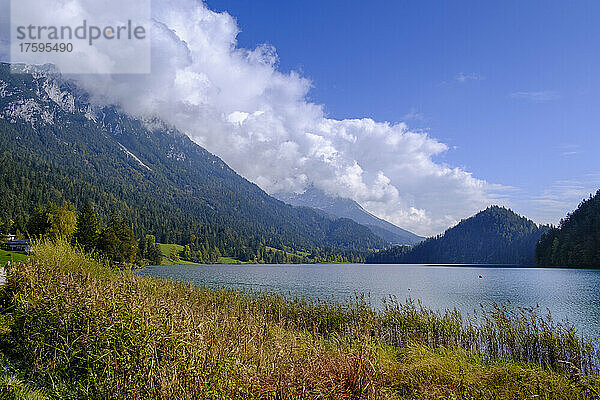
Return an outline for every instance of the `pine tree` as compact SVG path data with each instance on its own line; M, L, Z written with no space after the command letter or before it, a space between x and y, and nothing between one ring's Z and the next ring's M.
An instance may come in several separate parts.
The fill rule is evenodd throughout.
M33 237L44 235L46 234L49 228L49 224L48 211L54 208L53 204L49 204L45 207L38 205L36 206L33 213L29 219L27 223L26 229L28 234Z
M74 236L77 243L84 247L85 250L89 252L93 250L97 247L100 231L100 227L98 219L94 209L94 205L90 202L87 202L77 217L77 228Z
M120 218L116 211L113 211L107 225L101 232L99 242L99 248L113 263L126 264L130 264L136 261L138 250L138 243L128 222L125 218Z
M139 241L139 254L140 258L149 262L154 265L160 265L162 261L162 253L153 235L147 235Z

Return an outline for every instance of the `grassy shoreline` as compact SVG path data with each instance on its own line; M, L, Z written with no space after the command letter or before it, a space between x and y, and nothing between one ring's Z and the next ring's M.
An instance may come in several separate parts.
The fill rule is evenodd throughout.
M372 311L360 297L350 304L316 303L265 293L251 296L228 290L215 291L109 269L67 245L43 243L37 246L35 261L18 264L8 272L8 284L0 292L0 349L8 361L0 366L0 394L9 393L13 396L25 387L38 398L121 398L144 399L190 398L239 399L314 398L351 399L506 398L595 399L600 388L598 353L591 344L578 337L572 330L535 315L535 310L512 310L500 307L488 315L484 325L476 326L456 312L438 314L414 305L391 302L385 312ZM19 384L2 384L8 379Z

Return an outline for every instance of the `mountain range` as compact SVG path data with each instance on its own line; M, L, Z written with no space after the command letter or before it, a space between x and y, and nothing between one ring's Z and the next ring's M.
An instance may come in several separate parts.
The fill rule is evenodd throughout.
M78 208L90 200L103 216L116 209L131 222L136 235L152 233L163 243L186 243L190 235L202 236L224 254L235 256L254 252L259 245L305 251L317 248L330 248L362 251L385 247L388 243L366 227L346 218L335 218L306 207L294 207L272 197L228 167L222 160L191 141L187 136L158 120L133 118L113 106L98 107L92 104L87 93L73 83L50 71L22 66L23 74L12 74L8 64L0 64L0 193L0 223L12 223L24 231L27 218L38 204L70 202Z
M309 186L304 192L299 194L293 193L276 193L274 196L287 203L295 206L310 207L323 211L328 214L338 218L347 218L367 227L373 232L385 240L392 244L401 245L414 245L424 240L424 238L399 227L373 215L367 211L354 200L326 194L325 192L313 186Z
M369 251L368 263L476 263L533 265L536 246L535 261L541 265L582 265L597 266L599 259L600 193L585 201L556 228L540 226L506 208L493 206L461 222L441 235L424 239L369 213L353 200L332 196L312 186L300 194L278 193L276 199L239 175L220 159L192 141L185 134L155 118L138 118L128 115L115 106L97 106L91 102L87 93L49 68L20 66L22 74L11 73L11 65L0 63L0 194L0 233L10 228L27 234L28 220L39 205L73 203L78 210L91 201L105 221L113 210L128 220L137 237L152 233L162 243L200 243L223 254L242 260L252 260L265 249L280 249L284 254L321 255L331 251L334 257L318 259L338 260L334 252L356 252L343 259L362 260Z

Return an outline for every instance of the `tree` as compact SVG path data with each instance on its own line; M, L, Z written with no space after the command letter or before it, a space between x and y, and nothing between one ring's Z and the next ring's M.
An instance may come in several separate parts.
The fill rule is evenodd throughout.
M187 244L188 245L185 245L183 250L182 252L184 261L185 260L191 260L192 258L192 253L191 248L189 244Z
M77 218L77 228L74 236L78 244L80 244L85 250L89 252L93 250L97 247L99 237L100 229L99 221L95 212L93 203L87 201Z
M33 213L29 219L26 226L27 232L30 236L39 236L44 235L48 232L49 228L49 214L53 212L57 209L52 203L48 203L46 207L38 204L35 208Z
M153 235L147 235L140 240L139 251L140 258L149 262L154 265L160 265L162 261L162 253Z
M66 202L53 213L48 213L48 235L51 240L62 239L67 241L71 241L76 230L77 218L74 205L70 202Z
M180 258L177 246L173 245L171 248L169 258L174 261L179 261Z
M135 263L138 250L138 245L128 221L124 218L121 218L114 210L107 225L102 231L98 242L99 248L113 263L128 264Z

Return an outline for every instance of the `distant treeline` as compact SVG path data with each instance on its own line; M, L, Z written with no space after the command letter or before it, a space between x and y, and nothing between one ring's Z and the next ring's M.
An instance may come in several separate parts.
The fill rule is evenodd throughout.
M20 239L26 237L37 239L42 238L53 240L61 239L81 246L88 252L100 255L113 264L126 265L161 264L163 255L154 235L146 234L137 238L128 219L119 215L116 210L112 211L103 224L103 217L96 212L94 204L90 202L86 203L78 213L73 203L65 202L60 206L50 203L44 206L36 206L32 215L19 224L12 222L8 224L0 222L0 235L14 231ZM177 259L198 263L213 264L218 262L223 255L244 262L280 264L295 263L334 263L365 262L367 253L363 252L317 247L308 252L299 252L280 243L281 249L267 246L266 242L249 240L247 246L239 247L235 245L228 247L224 242L220 246L205 235L197 236L191 233L181 251L168 255L173 259ZM223 253L219 247L230 250Z
M129 265L149 263L160 264L162 260L162 254L153 235L146 235L138 240L135 236L128 220L122 217L114 210L104 224L97 214L92 203L86 203L78 214L73 203L66 202L59 206L49 202L46 206L37 206L25 225L23 232L17 229L17 236L38 239L63 240L83 247L87 252L100 255L113 264ZM0 232L4 231L6 227L0 224Z

